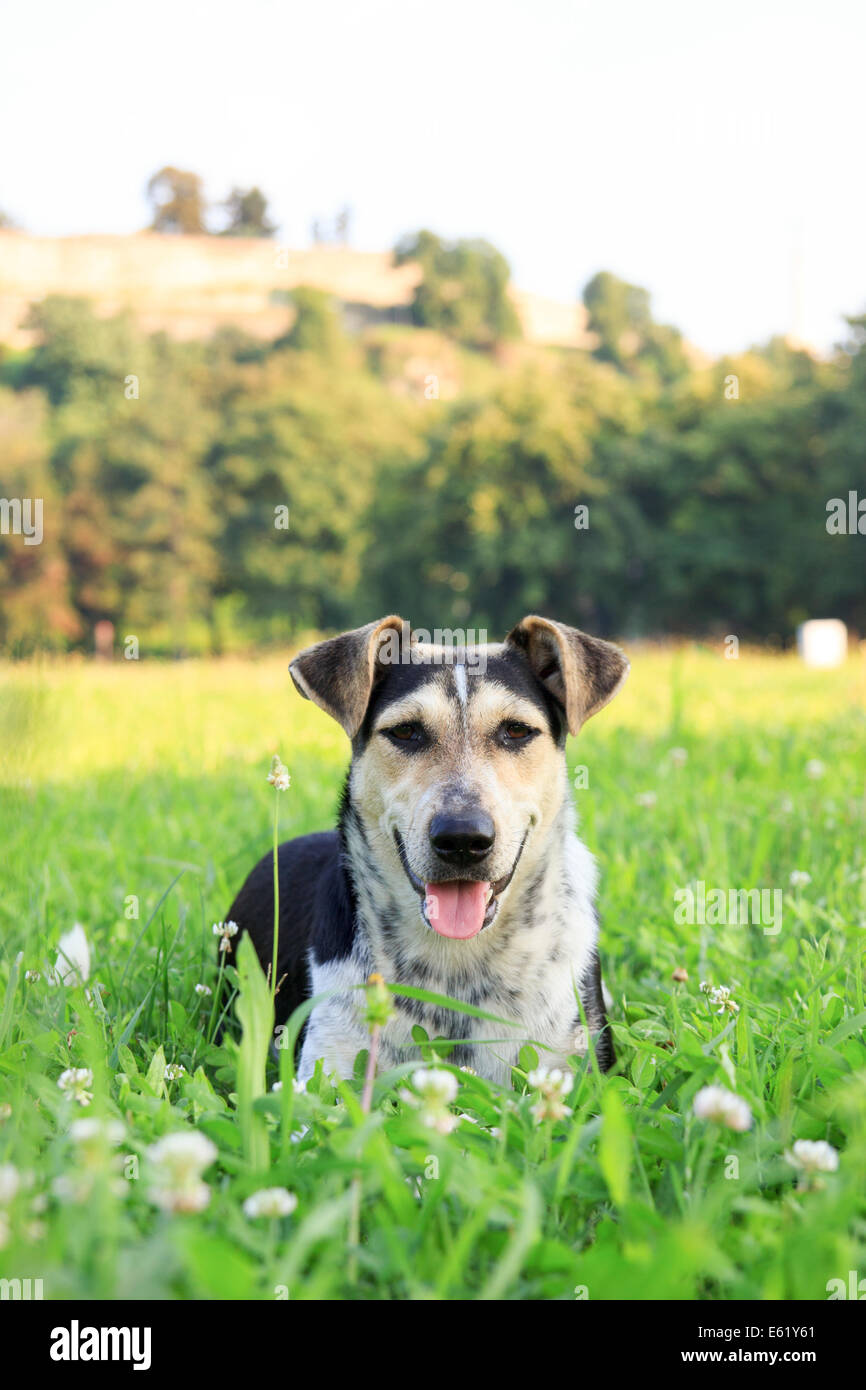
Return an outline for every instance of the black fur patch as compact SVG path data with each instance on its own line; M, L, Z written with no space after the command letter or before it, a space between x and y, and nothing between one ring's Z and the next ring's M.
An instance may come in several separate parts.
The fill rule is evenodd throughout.
M292 1011L309 996L308 953L313 950L316 961L345 958L351 953L355 928L355 906L350 877L344 867L341 839L335 830L303 836L278 846L279 938L277 977L281 982L276 997L275 1024L284 1023ZM269 972L272 960L274 909L272 852L267 854L253 868L226 916L250 935L263 970ZM236 951L240 935L232 941Z

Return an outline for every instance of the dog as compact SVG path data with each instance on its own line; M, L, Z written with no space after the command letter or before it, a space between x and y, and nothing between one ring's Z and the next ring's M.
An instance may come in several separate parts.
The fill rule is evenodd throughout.
M308 834L278 847L279 927L275 1032L303 1000L325 993L306 1023L297 1074L306 1082L320 1058L326 1074L351 1077L355 1057L369 1042L363 985L374 971L388 981L455 998L507 1022L508 1027L409 997L395 996L393 1013L381 1032L380 1059L386 1068L419 1058L412 1027L454 1041L447 1059L505 1085L527 1039L541 1045L540 1061L552 1067L588 1050L588 1028L599 1068L608 1070L614 1059L599 966L595 860L579 839L565 756L566 737L610 701L626 677L630 663L617 646L537 615L525 617L500 644L449 646L419 642L403 619L393 615L300 651L288 668L299 692L333 717L350 737L352 753L336 831ZM270 972L273 952L273 856L268 853L250 873L228 915L251 938L264 971Z

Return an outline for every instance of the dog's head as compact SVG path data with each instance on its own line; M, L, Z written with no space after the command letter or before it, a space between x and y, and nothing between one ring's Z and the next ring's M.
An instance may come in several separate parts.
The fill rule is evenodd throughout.
M402 618L392 616L301 651L289 669L299 691L339 721L352 741L351 797L378 857L387 856L417 894L424 923L445 938L469 939L492 924L515 875L536 862L568 791L564 759L565 739L612 698L630 666L618 647L537 615L524 618L500 645L451 646L417 642Z

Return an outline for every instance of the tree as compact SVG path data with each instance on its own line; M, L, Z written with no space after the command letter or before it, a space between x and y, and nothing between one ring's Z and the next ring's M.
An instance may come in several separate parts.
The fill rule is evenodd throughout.
M341 330L333 299L307 286L295 289L292 330L272 345L228 329L205 344L144 335L129 317L100 318L82 301L50 296L30 310L34 346L0 364L0 494L6 501L0 545L0 642L22 655L35 645L92 644L93 626L103 618L143 638L150 651L202 650L219 630L232 641L281 638L302 628L339 629L397 608L425 628L474 626L500 634L524 611L548 612L599 634L715 633L791 639L795 625L809 615L833 615L866 632L866 593L860 532L827 530L827 502L866 494L866 318L849 319L849 341L832 361L819 361L781 341L692 371L670 390L662 355L679 347L651 317L647 295L619 281L597 297L598 323L636 333L636 347L621 367L585 352L515 354L499 360L459 353L467 386L458 399L432 405L404 392ZM44 502L44 539L29 545L12 506L28 498Z
M138 351L139 341L132 319L124 314L108 319L95 317L89 301L71 296L50 295L31 306L24 326L34 334L35 346L18 371L18 384L23 387L38 386L44 389L53 405L59 405L71 396L88 394L95 401L122 384L122 365L133 361Z
M413 319L417 325L437 329L470 346L487 349L502 340L519 337L521 333L520 321L508 294L510 273L507 261L490 243L482 240L463 240L447 242L427 229L401 239L394 251L395 264L418 263L423 276L415 291L412 306Z
M289 332L279 340L277 346L287 346L299 351L309 352L325 357L332 357L343 342L343 335L332 297L325 292L312 287L301 285L291 292L290 299L295 311L295 317Z
M267 219L267 200L259 188L255 187L245 190L234 187L224 205L229 221L221 235L265 238L273 235L277 227Z
M0 456L3 460L0 487L5 499L28 499L28 533L3 534L0 543L0 641L5 650L20 655L77 639L83 627L70 593L70 577L64 553L65 516L48 456L48 438L46 400L40 391L10 392L0 387ZM38 543L28 543L27 534L35 541L38 518Z
M166 166L152 176L147 186L147 195L153 206L152 230L174 234L199 235L207 232L205 216L206 208L201 178L194 173L177 169L171 166Z
M258 632L283 637L304 628L335 629L361 624L370 615L370 587L362 559L370 542L367 527L375 524L369 512L375 479L391 456L409 457L415 444L412 408L396 399L358 362L346 361L339 370L313 353L274 352L267 362L240 367L242 390L232 393L223 410L220 431L207 464L224 528L219 545L220 574L217 592L220 603L239 601L244 620Z
M688 372L689 364L680 333L672 327L655 323L652 317L650 296L647 290L627 282L607 271L601 271L590 279L583 291L583 302L588 312L588 327L598 340L594 355L601 361L608 362L620 369L637 375L642 366L649 366L663 381L672 381Z
M596 395L576 409L565 380L538 370L513 375L487 396L458 400L445 416L433 421L423 453L381 473L366 530L371 539L363 570L378 592L375 608L399 606L413 622L428 628L476 624L487 628L494 641L525 611L549 612L586 627L593 585L573 523L575 503L592 503L600 484L589 475L598 401L618 390L619 382L596 364L590 363Z

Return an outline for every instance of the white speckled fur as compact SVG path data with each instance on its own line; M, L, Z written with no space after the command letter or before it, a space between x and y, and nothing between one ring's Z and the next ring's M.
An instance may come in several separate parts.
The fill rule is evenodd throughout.
M417 897L397 862L380 882L369 873L369 847L359 827L350 827L348 839L352 873L358 895L357 930L353 952L347 960L311 966L312 994L339 991L316 1006L307 1032L300 1064L301 1079L311 1076L317 1058L323 1058L326 1071L350 1076L356 1053L368 1045L363 991L356 988L376 969L388 980L399 979L398 956L411 963L411 977L433 992L461 998L516 1025L512 1029L419 1003L417 1015L397 1009L382 1034L382 1064L387 1067L418 1058L411 1028L419 1022L431 1036L503 1040L483 1047L472 1042L451 1057L486 1077L507 1085L521 1045L530 1038L554 1050L539 1052L544 1065L560 1065L568 1055L586 1050L586 1035L578 1020L577 997L591 963L598 933L594 904L597 875L594 859L575 833L575 818L563 767L561 807L545 843L526 847L527 867L507 891L494 924L471 941L451 941L435 934L421 922ZM396 903L401 913L398 929L387 938L379 924ZM583 1004L592 1024L590 1001Z
M341 824L344 861L355 906L349 955L309 952L311 994L325 996L312 1012L302 1050L299 1073L306 1080L320 1058L327 1072L350 1075L356 1054L368 1044L363 986L370 974L456 999L505 1021L500 1023L401 996L381 1037L381 1063L385 1068L419 1059L412 1027L454 1043L448 1059L506 1085L523 1043L534 1041L543 1064L553 1066L588 1048L587 1030L595 1034L606 1023L598 975L595 861L579 839L565 756L565 726L571 732L612 697L629 667L626 657L608 644L532 616L515 629L504 644L450 649L419 645L410 649L412 677L391 680L361 726L362 699L327 643L294 661L300 690L337 718L343 705L356 713L341 720L353 739L353 758ZM458 809L483 813L492 830L483 870L493 917L474 937L456 939L434 932L420 909L426 886L458 879L430 835L434 817ZM366 679L372 681L381 636L402 620L385 619L346 637ZM415 729L415 745L407 747L401 728ZM608 1035L604 1035L605 1065L613 1058Z

